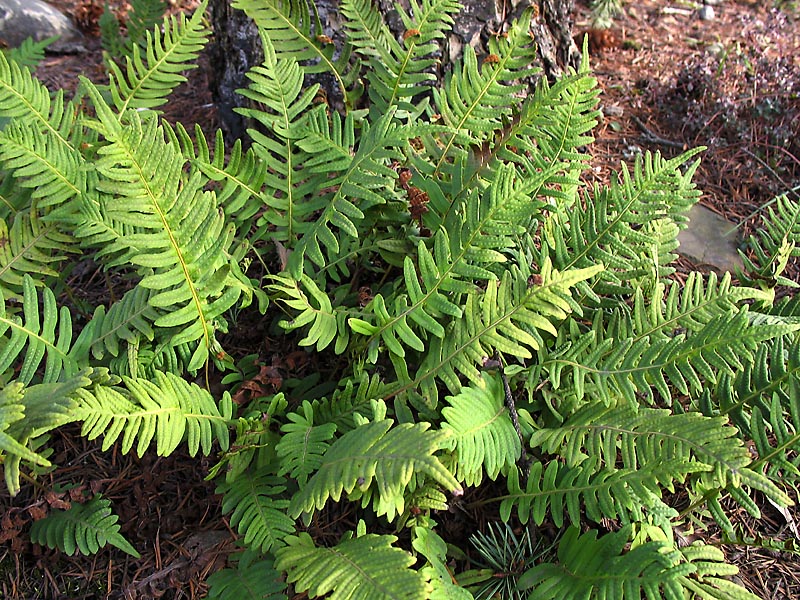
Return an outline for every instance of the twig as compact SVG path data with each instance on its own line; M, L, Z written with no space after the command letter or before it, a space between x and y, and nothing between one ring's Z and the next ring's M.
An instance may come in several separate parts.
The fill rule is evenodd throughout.
M678 142L664 138L655 133L646 126L637 116L633 116L632 119L642 131L646 140L650 142L666 146L682 149L686 149L686 145L684 143Z
M495 351L494 359L498 363L500 375L503 383L505 396L505 403L511 417L513 425L521 442L521 454L518 465L522 472L521 484L524 490L527 485L527 481L529 474L531 462L526 449L526 443L521 429L513 395L511 391L509 383L504 371L505 364L499 352Z

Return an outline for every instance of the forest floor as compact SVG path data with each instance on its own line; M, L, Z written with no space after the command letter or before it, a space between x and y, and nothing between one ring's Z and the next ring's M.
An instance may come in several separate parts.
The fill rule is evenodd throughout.
M625 14L616 18L611 33L590 33L592 68L602 90L603 123L596 131L592 178L606 183L620 164L643 150L660 151L668 157L698 145L708 146L695 179L703 193L701 203L730 221L745 236L758 229L759 217L776 196L785 193L797 200L800 192L800 8L787 4L779 11L768 1L725 0L714 6L715 19L701 20L693 2L658 0L625 2ZM116 446L107 452L77 435L79 429L68 427L53 434L53 462L61 467L49 476L24 483L22 493L13 500L0 490L0 593L5 600L80 598L173 599L203 597L207 575L224 566L228 554L235 550L235 535L227 526L213 484L203 481L214 459L196 460L177 452L166 459L147 452L142 458L118 453ZM756 545L723 545L729 560L740 568L739 580L762 599L800 599L800 555L790 550L798 548L798 509L781 510L764 501L761 520L751 519L743 510L732 509L732 518L752 540L778 540L787 550L767 550ZM27 533L30 522L80 496L85 489L111 499L124 535L143 555L136 560L110 547L91 557L71 557L30 543ZM74 89L78 73L102 80L99 44L93 25L104 3L100 0L51 0L89 31L86 54L47 57L38 74L49 87ZM191 72L189 82L177 90L165 113L168 119L192 126L197 121L208 133L218 125L207 84L208 72L202 67ZM252 382L253 389L268 385L276 372L297 377L308 364L288 357L262 357L273 369ZM693 534L711 543L720 541L716 527L698 521ZM579 3L575 27L576 35L590 29L589 10ZM194 0L172 0L172 10L192 8ZM800 282L796 263L787 274ZM343 526L350 527L348 515L342 514Z

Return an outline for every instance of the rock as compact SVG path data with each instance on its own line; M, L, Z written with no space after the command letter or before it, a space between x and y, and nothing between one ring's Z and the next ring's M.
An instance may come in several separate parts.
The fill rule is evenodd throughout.
M82 48L81 43L83 36L74 26L68 17L53 7L40 0L0 0L0 42L6 47L18 47L26 38L31 37L37 42L50 37L59 36L58 40L51 45L50 49L63 52L78 51Z
M709 5L702 5L699 10L699 16L701 20L708 21L714 20L715 16L715 12L713 6Z
M693 262L700 268L710 268L718 272L735 272L736 267L743 268L743 263L737 251L739 242L735 225L705 207L696 204L688 211L689 222L688 227L679 233L678 238L680 245L677 252Z

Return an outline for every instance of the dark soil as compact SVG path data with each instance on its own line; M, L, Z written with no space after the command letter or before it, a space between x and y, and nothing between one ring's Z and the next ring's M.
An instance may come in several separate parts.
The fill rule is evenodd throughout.
M739 226L744 236L756 229L764 209L781 193L800 199L800 13L788 4L779 11L768 1L726 0L715 6L716 19L702 21L690 3L643 0L625 3L625 14L617 18L610 33L589 32L592 49L592 68L600 83L605 120L596 132L592 178L604 182L637 152L649 149L670 156L697 145L708 146L695 181L704 192L701 202ZM180 453L162 459L149 452L141 458L112 449L102 453L99 443L86 441L75 427L55 431L51 444L56 471L23 481L23 491L13 500L0 488L0 593L4 599L157 598L203 598L207 576L224 565L228 554L235 549L235 536L223 517L213 484L203 481L215 457L199 460ZM753 545L724 545L729 559L740 568L740 581L761 598L800 599L800 560L795 552L798 513L794 509L780 510L763 501L763 518L756 521L734 507L730 516L747 537L780 540L785 550L769 550ZM70 557L29 542L28 526L50 510L99 492L112 501L123 534L143 556L136 560L111 547L91 557ZM79 73L99 81L104 77L95 22L105 3L101 0L52 0L87 31L87 54L47 57L38 74L50 88L74 89ZM218 126L208 86L206 62L202 61L166 107L166 118L190 127L197 121L208 134ZM264 364L245 389L255 394L270 393L286 379L305 377L310 366L263 342L257 350ZM350 530L356 521L353 511L345 505L327 522ZM687 535L719 542L719 532L700 523ZM591 30L587 7L578 6L576 34ZM193 9L195 0L171 0L170 11ZM797 263L793 263L786 274L799 282ZM95 274L96 288L104 293L104 275ZM314 534L320 538L339 533L321 529ZM479 522L483 515L472 511L468 520ZM124 2L117 0L110 5L124 10ZM248 324L254 332L262 325Z

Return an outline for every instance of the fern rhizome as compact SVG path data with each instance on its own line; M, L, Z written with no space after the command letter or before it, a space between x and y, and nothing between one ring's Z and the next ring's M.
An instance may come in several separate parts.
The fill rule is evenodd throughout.
M729 577L736 572L717 545L679 543L678 531L712 519L732 541L743 537L727 513L733 505L759 517L755 493L782 507L792 504L800 443L800 305L790 296L774 301L787 261L798 253L800 205L784 197L773 206L762 233L752 239L738 285L727 274L673 278L677 233L700 194L692 182L699 149L669 159L649 152L621 169L607 188L585 183L592 129L598 123L598 90L585 57L579 69L552 83L538 76L530 9L503 35L490 38L484 60L469 45L451 72L437 74L436 51L461 7L456 0L410 0L410 11L397 7L407 32L396 40L370 0L341 0L346 47L329 45L309 1L236 0L259 27L265 60L248 73L249 145L167 124L158 112L209 39L204 1L192 16L168 17L125 51L124 62L107 59L109 85L82 80L74 99L51 93L28 70L41 48L29 45L0 59L0 456L9 492L52 468L46 434L67 423L79 422L84 436L124 452L169 454L179 447L217 457L209 477L217 481L223 513L239 536L243 551L208 581L214 598L286 598L291 591L334 598L476 598L495 593L526 598L754 598ZM231 396L253 373L253 356L236 356L225 344L238 321L256 316L305 352L317 354L322 376L288 382L280 393L235 405ZM36 524L31 538L67 552L96 552L108 543L136 556L136 550L120 533L111 502L99 495ZM124 293L96 306L74 299L66 279L79 257L127 282ZM449 512L466 513L478 504L500 526L458 547L442 526ZM333 504L356 505L359 523L333 543L311 536ZM335 83L343 110L329 107L308 76L325 72Z

